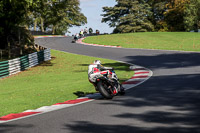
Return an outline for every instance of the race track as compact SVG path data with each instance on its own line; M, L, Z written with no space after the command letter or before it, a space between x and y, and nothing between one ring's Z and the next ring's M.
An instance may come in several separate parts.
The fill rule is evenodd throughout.
M154 75L146 82L134 88L128 90L125 96L117 96L110 100L105 100L101 99L76 106L39 115L1 124L0 125L0 133L11 133L9 132L20 133L145 133L143 132L152 133L170 133L174 132L179 133L200 133L200 95L200 53L171 51L151 50L117 48L98 47L72 43L71 44L72 37L63 37L61 38L39 38L35 40L40 45L50 48L66 52L116 60L143 66L153 71Z

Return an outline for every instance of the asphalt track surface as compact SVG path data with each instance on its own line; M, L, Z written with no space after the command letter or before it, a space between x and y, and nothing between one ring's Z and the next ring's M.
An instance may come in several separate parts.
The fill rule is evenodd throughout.
M54 49L72 53L117 60L135 64L146 67L153 71L153 75L149 80L138 86L128 90L124 96L117 96L110 100L101 99L76 106L39 115L1 124L0 125L0 133L11 133L9 132L18 133L145 133L170 133L174 132L179 133L200 133L200 53L171 51L149 50L135 49L113 48L97 47L71 43L72 37L66 37L64 38L48 38L36 39L37 43L43 46Z

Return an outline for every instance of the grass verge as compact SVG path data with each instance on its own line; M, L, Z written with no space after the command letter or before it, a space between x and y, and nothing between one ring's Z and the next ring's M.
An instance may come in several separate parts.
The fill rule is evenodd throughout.
M190 51L200 51L200 33L186 32L145 32L143 33L134 33L118 34L106 35L87 37L89 38L84 39L84 42L89 43L107 45L120 46L126 48L134 48L151 49L170 50Z
M22 112L29 109L34 109L38 108L42 106L46 106L65 101L75 99L81 95L89 93L94 93L95 91L94 87L88 82L87 73L88 65L96 59L100 59L105 66L109 66L114 67L116 72L118 76L121 80L121 82L126 80L130 78L133 74L133 72L129 70L129 65L121 63L111 60L91 57L78 55L51 50L52 54L52 60L44 63L40 65L29 69L16 75L4 79L0 79L0 117L12 113L17 113Z

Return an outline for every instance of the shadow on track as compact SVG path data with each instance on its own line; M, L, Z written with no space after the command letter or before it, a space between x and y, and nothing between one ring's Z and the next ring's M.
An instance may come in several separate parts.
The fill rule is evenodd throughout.
M200 75L200 53L180 53L178 54L163 54L155 56L128 56L126 57L130 62L141 65L145 66L152 69L156 74L143 84L132 89L127 91L126 96L121 101L121 98L117 98L112 101L108 101L99 103L99 104L106 105L110 104L110 106L121 106L129 108L130 112L121 112L120 114L110 115L111 119L119 118L122 122L119 124L115 124L93 123L89 121L76 121L71 124L64 125L66 129L70 128L73 132L92 133L94 132L99 133L118 133L131 132L141 133L145 132L152 133L168 133L172 132L181 133L200 133L200 101L200 81L199 83Z
M200 53L173 53L171 54L163 54L148 56L139 55L135 56L126 56L127 59L131 62L135 64L140 64L141 66L145 66L153 70L155 69L162 68L168 68L170 69L184 67L191 67L200 66Z

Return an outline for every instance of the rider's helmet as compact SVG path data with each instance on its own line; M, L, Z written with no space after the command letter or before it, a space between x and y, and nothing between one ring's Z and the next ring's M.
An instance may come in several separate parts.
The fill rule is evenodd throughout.
M93 64L100 65L101 65L101 61L99 60L95 60Z

